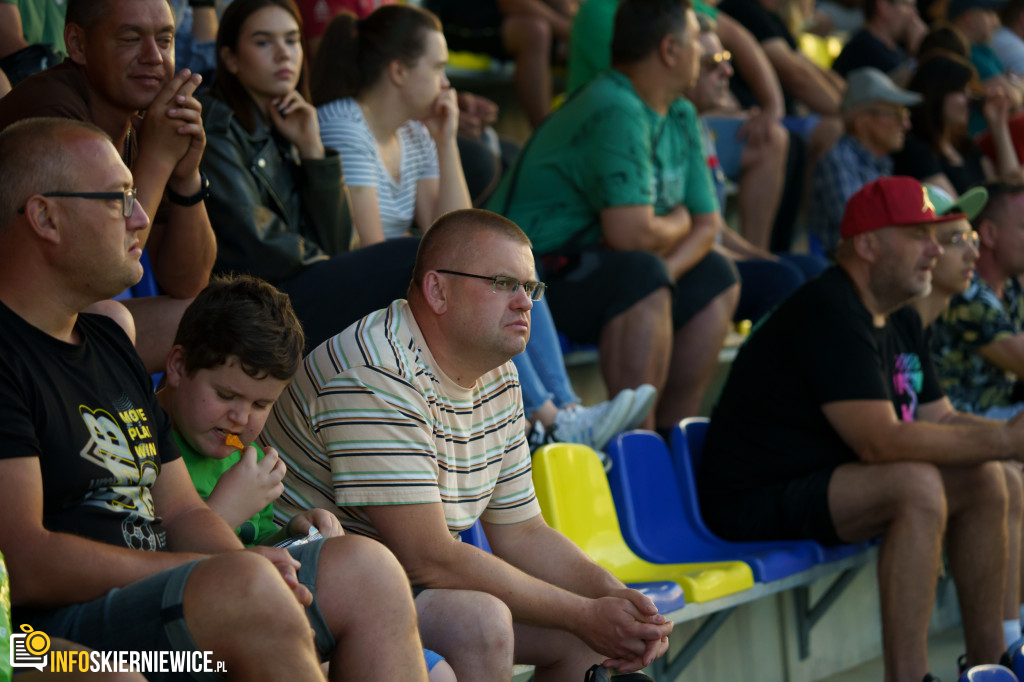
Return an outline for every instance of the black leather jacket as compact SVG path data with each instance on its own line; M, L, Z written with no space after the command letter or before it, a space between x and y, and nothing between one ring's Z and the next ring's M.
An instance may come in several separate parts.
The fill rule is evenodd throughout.
M218 241L218 253L214 270L249 273L276 284L296 275L306 267L348 249L352 232L352 219L339 154L328 148L324 159L300 159L294 147L261 121L253 134L246 131L226 103L207 94L201 97L207 141L200 168L210 182L210 195L204 203Z

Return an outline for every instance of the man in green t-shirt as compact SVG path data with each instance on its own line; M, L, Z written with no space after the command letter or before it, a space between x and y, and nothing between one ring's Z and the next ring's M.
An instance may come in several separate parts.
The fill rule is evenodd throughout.
M493 196L488 207L516 221L531 238L550 285L549 303L558 327L573 340L600 344L604 377L610 393L646 382L662 388L655 425L667 429L684 417L697 414L737 301L739 289L732 264L713 249L720 218L693 106L681 96L696 80L701 53L697 20L687 0L624 0L617 13L612 48L612 68L559 108L532 138Z

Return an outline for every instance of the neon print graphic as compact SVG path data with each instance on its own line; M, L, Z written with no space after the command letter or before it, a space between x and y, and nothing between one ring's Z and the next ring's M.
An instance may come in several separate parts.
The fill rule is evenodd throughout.
M901 421L914 421L914 417L918 403L918 397L923 384L923 373L919 356L915 353L899 353L895 357L892 379Z
M133 407L125 398L119 406L116 417L104 409L93 410L84 405L79 405L79 413L91 435L89 440L80 452L81 457L109 472L111 476L103 486L91 491L83 503L97 506L119 513L130 512L121 525L126 545L137 549L156 550L164 543L151 526L156 517L151 487L156 481L158 470L155 445L149 419L144 410Z

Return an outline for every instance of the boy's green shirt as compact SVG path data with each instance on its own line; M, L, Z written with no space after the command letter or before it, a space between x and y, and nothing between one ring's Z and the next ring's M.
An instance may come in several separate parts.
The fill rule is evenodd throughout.
M205 456L194 449L177 431L173 429L172 434L178 446L191 478L201 498L205 500L209 497L221 476L232 466L240 460L241 451L223 459L216 459ZM257 545L265 538L275 533L278 529L273 520L273 504L271 503L237 528L236 532L242 542L247 546ZM262 459L264 455L263 450L255 443L251 443L257 450L257 459Z

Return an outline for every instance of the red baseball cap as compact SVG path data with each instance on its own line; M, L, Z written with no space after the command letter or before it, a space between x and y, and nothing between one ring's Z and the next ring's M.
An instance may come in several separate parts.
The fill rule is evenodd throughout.
M840 228L842 238L848 238L889 226L906 226L930 223L942 223L964 218L965 214L936 215L935 208L924 186L914 178L902 176L882 177L865 185L847 201Z

